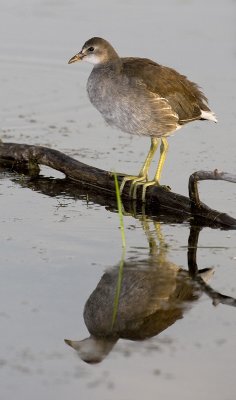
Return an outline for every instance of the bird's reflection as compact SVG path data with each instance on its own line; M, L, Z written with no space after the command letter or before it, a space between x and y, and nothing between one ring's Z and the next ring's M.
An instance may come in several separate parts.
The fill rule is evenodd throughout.
M82 360L88 363L97 363L102 361L120 338L138 341L153 337L166 329L180 319L194 301L198 299L201 293L198 283L190 277L189 273L168 260L168 248L161 233L159 224L155 224L158 241L150 230L147 222L143 220L142 224L148 239L150 251L149 257L138 261L131 259L126 260L124 264L115 321L114 318L114 301L119 279L119 265L111 268L105 272L97 286L90 296L85 305L84 312L84 320L90 334L88 338L80 341L66 340L66 343L75 349ZM213 269L205 269L197 272L203 282L207 282L213 273Z

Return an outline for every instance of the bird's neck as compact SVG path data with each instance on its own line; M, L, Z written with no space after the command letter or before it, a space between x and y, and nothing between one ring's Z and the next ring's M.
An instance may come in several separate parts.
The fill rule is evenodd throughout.
M122 67L122 61L118 56L113 58L98 64L94 65L94 69L96 70L103 69L101 70L113 71L117 73L118 73L121 71Z

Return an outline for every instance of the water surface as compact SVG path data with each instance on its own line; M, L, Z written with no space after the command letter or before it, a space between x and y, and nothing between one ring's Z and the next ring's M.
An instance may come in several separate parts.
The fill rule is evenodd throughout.
M212 301L204 292L188 305L182 317L158 335L144 341L119 340L101 364L91 365L83 362L76 352L63 342L65 338L79 341L89 336L83 317L85 303L105 275L117 270L121 256L119 221L117 214L83 190L77 198L61 192L53 194L35 187L24 176L1 170L0 189L1 288L0 293L1 343L0 357L1 399L66 399L120 399L125 400L160 397L160 398L233 400L235 396L235 308L220 304L216 307L212 305ZM132 137L106 126L87 98L85 86L91 67L85 64L67 66L67 62L90 36L98 35L109 39L121 54L149 57L163 64L172 66L202 86L219 120L218 124L196 122L189 125L169 139L170 149L163 175L163 182L170 185L177 193L186 194L188 176L197 169L217 169L235 173L235 91L236 87L235 62L235 1L161 1L102 1L97 5L90 1L9 1L1 0L0 29L2 40L0 44L1 124L1 139L7 141L45 145L65 152L89 164L105 169L136 173L149 147L149 139ZM199 269L214 268L215 272L208 282L214 289L235 298L236 266L235 232L205 228L200 232L197 256ZM152 219L127 215L124 220L127 244L126 262L139 272L139 267L147 268L150 252L150 237L160 246L159 229ZM188 224L161 224L161 233L167 250L165 256L169 266L188 271L187 248L190 229ZM201 197L208 205L235 216L236 186L223 182L207 182L200 185ZM43 167L42 175L61 178L60 174Z

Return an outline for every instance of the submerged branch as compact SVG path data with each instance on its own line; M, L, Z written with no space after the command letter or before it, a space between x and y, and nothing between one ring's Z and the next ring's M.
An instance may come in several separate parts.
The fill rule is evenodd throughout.
M7 167L11 166L15 171L24 168L29 170L34 176L38 174L40 165L44 165L64 173L69 180L75 182L75 186L86 186L91 188L99 194L111 197L115 199L116 194L115 189L113 173L87 165L60 152L46 147L23 144L11 143L0 143L0 165ZM236 229L236 220L228 215L210 208L200 201L197 189L197 181L207 175L217 176L214 170L212 173L201 171L191 175L189 185L190 189L190 199L182 195L171 192L160 186L150 186L147 191L146 197L145 210L151 210L153 215L161 212L166 213L176 214L178 219L187 220L194 218L195 222L205 225L212 225L227 228ZM122 201L131 203L129 197L129 183L127 183L122 194ZM137 193L138 198L136 202L137 207L143 207L141 200L141 186ZM223 179L233 175L220 173L221 178L207 178L210 179ZM119 185L125 174L117 174Z

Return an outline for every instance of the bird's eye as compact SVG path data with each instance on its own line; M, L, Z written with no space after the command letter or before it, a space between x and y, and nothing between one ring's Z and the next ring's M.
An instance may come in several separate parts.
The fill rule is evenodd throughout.
M94 51L94 47L89 47L88 50L89 52L93 52Z

